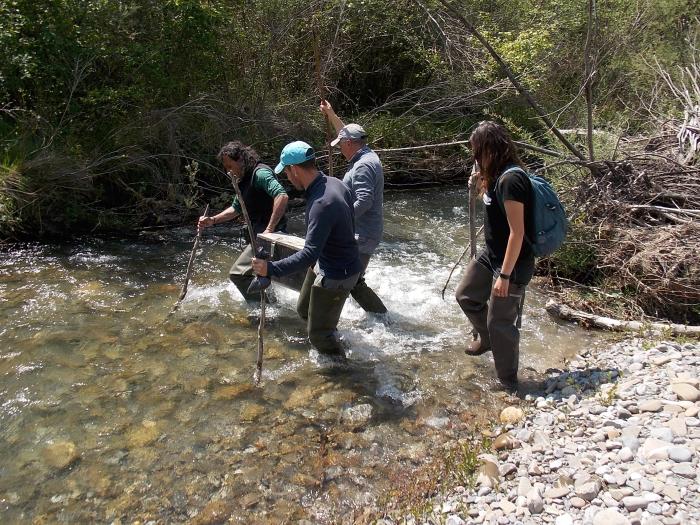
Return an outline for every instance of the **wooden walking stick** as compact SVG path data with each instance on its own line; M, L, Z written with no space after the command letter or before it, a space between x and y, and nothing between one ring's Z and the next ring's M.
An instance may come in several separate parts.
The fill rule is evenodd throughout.
M177 301L168 315L170 316L178 310L188 291L188 285L193 269L193 264L199 244L202 230L198 228L191 253L189 259L184 283L182 287L180 295ZM206 205L203 216L206 217L208 213L209 204Z
M477 236L475 220L476 222L476 202L478 191L477 187L479 177L477 177L477 173L479 173L479 168L475 159L474 161L469 182L469 218L470 240L470 260L476 258L476 250ZM474 327L472 327L472 336L474 341L478 340L478 333Z
M256 366L256 370L254 374L254 382L257 386L261 380L262 371L264 344L263 336L264 332L265 314L266 301L265 298L265 289L269 286L270 282L269 277L265 277L255 276L260 282L261 288L260 290L261 310L258 329L258 342ZM251 246L256 257L260 256L258 249L254 231L246 206L239 188L237 179L230 171L228 174L232 181L244 218L249 234Z
M315 70L318 95L321 101L327 100L327 93L324 85L321 67L321 59L319 39L318 34L314 27L314 48ZM335 135L334 135L331 123L327 114L324 114L325 123L326 147L328 154L328 176L333 177L333 150L331 143Z
M453 267L442 290L442 298L444 301L444 294L454 271L468 251L470 251L470 259L476 258L477 240L478 233L482 230L477 231L476 226L476 201L478 193L477 184L477 178L475 174L478 170L476 162L475 162L469 184L469 217L470 245L463 252Z

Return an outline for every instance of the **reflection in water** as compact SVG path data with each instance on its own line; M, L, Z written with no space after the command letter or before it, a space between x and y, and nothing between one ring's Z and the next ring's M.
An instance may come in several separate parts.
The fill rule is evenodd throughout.
M468 359L462 351L470 336L467 324L451 294L460 276L455 274L446 302L439 296L446 276L468 239L464 191L440 189L413 195L387 195L385 240L370 267L366 278L390 309L390 322L364 313L352 300L347 302L339 328L349 348L349 365L333 367L308 348L304 327L295 314L296 292L277 287L275 304L269 308L262 389L250 384L255 364L257 312L248 309L225 274L241 243L224 227L206 231L187 298L178 313L167 320L186 268L191 230L181 230L144 237L142 242L91 239L72 246L33 246L6 253L0 263L0 507L4 523L44 519L50 522L143 521L184 522L197 515L202 522L231 514L241 521L279 522L310 516L321 522L370 503L386 483L386 468L419 460L455 430L447 416L469 412L488 419L493 413L493 366L488 356ZM523 325L521 366L543 370L591 343L590 335L553 323L543 312L537 290L530 292ZM292 222L292 229L301 232L298 215Z

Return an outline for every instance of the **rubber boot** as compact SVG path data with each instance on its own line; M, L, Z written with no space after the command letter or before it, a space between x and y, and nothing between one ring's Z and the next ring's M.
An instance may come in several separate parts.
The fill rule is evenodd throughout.
M310 342L321 354L345 356L345 352L336 332L337 326L345 301L349 295L349 291L341 289L329 289L318 286L311 286L307 325Z
M351 292L352 296L365 311L372 313L383 314L387 312L387 309L381 300L371 288L367 285L363 275L358 281L356 285Z
M311 294L311 290L316 277L315 272L309 268L299 293L296 309L299 317L305 321L308 319L309 305Z
M247 291L255 276L252 269L251 264L254 253L251 246L248 245L233 264L229 271L229 278L239 290L241 294L247 302L259 302L260 298L260 293L248 294Z

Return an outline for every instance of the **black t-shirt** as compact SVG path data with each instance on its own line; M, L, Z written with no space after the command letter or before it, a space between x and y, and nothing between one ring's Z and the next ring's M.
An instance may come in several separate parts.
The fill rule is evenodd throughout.
M504 259L510 231L503 204L504 201L509 200L520 202L524 204L525 235L519 256L515 266L514 273L519 275L511 277L518 283L529 282L534 270L534 257L528 240L533 238L533 229L532 214L533 201L532 186L526 174L519 170L514 170L500 175L484 196L485 212L485 218L484 231L487 254L495 271L500 269Z

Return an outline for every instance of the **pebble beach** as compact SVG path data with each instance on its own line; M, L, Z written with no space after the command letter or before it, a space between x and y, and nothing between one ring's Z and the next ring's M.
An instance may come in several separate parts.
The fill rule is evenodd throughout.
M432 514L421 519L410 516L399 520L406 523L444 523L448 525L481 524L512 524L675 525L700 523L700 472L698 465L700 450L700 389L700 344L669 342L651 344L641 338L614 344L605 351L591 351L575 357L564 370L549 370L543 391L532 394L504 409L493 433L492 453L480 455L480 465L473 487L456 486L434 500ZM388 525L392 520L379 520L380 525Z

